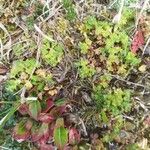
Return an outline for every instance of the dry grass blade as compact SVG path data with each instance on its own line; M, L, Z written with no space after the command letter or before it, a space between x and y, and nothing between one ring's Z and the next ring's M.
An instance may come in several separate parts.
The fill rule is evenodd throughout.
M4 56L7 55L7 59L9 60L9 55L11 48L11 44L12 42L11 37L9 33L5 27L2 23L0 23L0 27L6 34L9 38L9 41L5 44L6 45L2 44L2 40L0 39L1 48L0 49L1 57L0 55L0 60L4 59ZM6 52L3 50L8 50Z
M44 38L45 38L51 42L54 42L54 40L48 36L35 24L34 23L34 27L37 32Z

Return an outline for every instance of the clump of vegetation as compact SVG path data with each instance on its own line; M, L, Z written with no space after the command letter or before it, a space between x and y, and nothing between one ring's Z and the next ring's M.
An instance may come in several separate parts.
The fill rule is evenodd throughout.
M73 3L73 1L71 0L62 0L63 6L66 12L66 18L71 21L75 19L76 18L76 14L75 9Z
M48 64L49 64L53 67L54 67L61 61L63 57L63 52L64 54L63 50L63 46L61 44L55 43L51 43L47 40L45 40L44 39L43 44L41 48L42 56L43 61L44 61Z
M76 65L78 69L79 75L82 79L86 78L90 77L89 78L93 76L95 72L96 72L92 66L89 66L88 61L86 60L81 59L80 61L76 63Z
M96 6L89 2L87 2L86 6L82 6L82 2L76 6L77 1L67 0L63 0L57 3L51 2L52 9L46 1L33 2L30 6L27 1L23 2L17 2L22 20L26 23L25 28L19 26L21 30L13 23L9 26L12 14L6 15L2 14L1 16L8 25L7 31L4 26L0 24L0 28L4 29L0 33L3 37L1 41L4 45L4 52L0 51L3 56L1 60L7 57L8 62L2 64L9 64L9 67L0 66L0 74L4 75L8 78L3 84L3 93L0 99L0 107L2 108L0 112L0 137L7 139L4 141L0 139L0 144L8 148L19 149L19 142L21 143L20 149L36 148L41 150L50 149L107 149L113 146L117 149L139 149L138 139L140 132L131 140L130 136L136 130L133 117L138 118L136 115L138 110L142 113L137 105L141 104L142 108L147 110L144 104L135 102L134 95L138 95L140 88L147 90L147 86L141 84L145 79L147 66L143 62L148 62L148 58L144 61L141 58L141 53L140 49L144 41L141 34L136 33L137 39L131 40L132 27L135 14L134 10L125 8L122 13L121 19L116 25L112 21L114 14L108 11L101 12L101 15L95 14L88 10ZM78 16L79 11L85 11L84 9L89 12ZM141 76L136 78L132 79L135 74ZM133 51L132 45L136 46L136 51ZM15 43L10 47L11 40ZM9 129L13 127L12 135ZM128 128L128 122L132 127ZM16 140L12 142L11 137ZM14 12L17 17L18 12ZM11 39L11 34L15 36ZM138 80L142 76L142 81ZM27 13L26 17L22 14ZM143 41L138 44L139 40ZM12 143L14 147L9 144ZM5 137L9 135L9 138Z

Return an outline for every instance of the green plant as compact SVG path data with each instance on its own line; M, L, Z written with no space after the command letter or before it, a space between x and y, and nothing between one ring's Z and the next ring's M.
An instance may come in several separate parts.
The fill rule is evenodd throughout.
M112 30L112 28L111 23L110 23L103 21L97 21L95 27L95 33L97 36L101 35L106 38L111 34Z
M89 49L92 43L92 41L91 40L87 38L87 37L86 35L85 42L81 42L79 43L79 47L81 51L82 54L87 54L88 53L88 49Z
M135 144L129 144L126 146L126 150L141 150L141 148L139 148L138 144L134 143Z
M103 111L108 112L112 114L114 116L118 115L124 112L128 112L130 110L131 106L130 97L131 97L130 95L130 91L126 90L119 89L111 90L108 91L108 89L106 90L103 89L102 86L98 85L100 86L95 87L94 90L93 97L96 103L96 107L98 108L98 111Z
M47 63L48 64L49 64L53 67L54 67L62 60L64 52L63 53L63 48L62 44L55 43L51 43L47 40L45 39L43 42L43 44L41 48L42 56L43 61Z
M79 44L80 50L81 48L81 53L86 54L88 52L89 46L85 43L80 42Z
M6 82L5 87L7 89L10 91L15 91L20 88L24 85L25 85L24 78L26 80L28 79L32 72L34 67L35 67L35 63L36 61L33 57L32 59L24 60L26 61L22 60L18 60L13 62L13 65L10 72L9 80ZM21 79L22 77L22 75L24 79L22 79Z
M66 18L71 21L73 21L76 17L76 13L74 8L73 1L71 0L62 0L63 7L65 8L66 12Z
M29 76L31 74L33 69L35 65L36 60L33 58L32 59L28 59L24 61L25 60L18 60L14 62L13 61L13 65L10 73L10 78L17 78L20 73L23 72L27 73Z
M90 16L88 17L87 17L84 23L86 29L89 30L94 29L97 24L97 20L94 16Z
M86 78L90 77L89 78L93 76L94 75L96 71L93 67L89 65L89 62L85 59L81 59L80 61L76 63L76 66L78 70L79 74L79 75L82 79Z
M18 60L14 62L10 72L10 79L6 82L5 87L8 91L12 91L12 92L16 91L20 89L24 86L25 86L27 90L29 90L34 87L37 91L38 92L39 92L43 91L45 86L48 84L48 85L52 85L55 84L52 74L45 71L47 70L38 68L40 65L38 65L36 71L35 69L35 73L33 72L32 72L35 66L36 62L36 60L34 59L29 59L24 61L22 60Z
M131 52L129 52L126 57L127 58L125 58L127 63L130 64L132 65L130 66L135 66L139 64L141 61L139 58L137 58L135 54Z
M98 85L94 86L93 89L92 97L95 103L95 106L98 113L99 113L99 117L103 124L109 125L111 124L111 131L105 134L104 133L103 139L105 142L109 142L114 140L115 138L119 136L120 132L123 127L123 120L121 116L122 113L129 112L131 109L132 104L131 99L131 91L129 90L123 90L120 88L110 88L111 76L107 75L102 75L99 80ZM115 123L111 123L110 119L113 118L114 118Z
M120 136L120 132L123 127L124 121L123 123L123 118L122 117L118 117L112 125L111 128L111 132L104 135L103 140L104 142L108 142L112 141L116 138Z

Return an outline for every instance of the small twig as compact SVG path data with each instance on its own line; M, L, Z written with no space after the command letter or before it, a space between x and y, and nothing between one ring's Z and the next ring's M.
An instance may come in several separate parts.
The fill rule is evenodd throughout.
M57 13L60 9L61 7L62 9L62 5L61 4L58 8L54 8L52 11L52 13L43 21L47 21L55 15L57 14Z
M136 97L134 98L138 101L136 102L139 103L142 109L143 108L147 113L148 111L148 109L140 98Z
M35 0L31 0L30 4L30 8L31 7Z
M112 22L118 24L120 22L122 13L125 0L121 0L120 7L119 11L117 15L114 16L116 17L114 17Z
M43 10L43 13L35 19L38 20L40 19L45 22L55 15L56 15L59 10L62 6L63 5L59 5L56 9L56 7L59 3L59 1L56 1L52 6L50 9L49 6L47 2L46 1L46 5L45 3L43 9L44 10L44 7L48 6L48 10L44 11ZM45 19L42 18L43 15L48 14L49 13L48 17ZM50 2L49 1L49 3L50 3Z
M1 101L0 99L0 104L14 104L14 101Z
M123 113L123 118L128 119L132 121L134 120L134 118L126 115L124 114Z
M20 99L21 103L22 105L25 101L25 94L26 90L25 85L22 89L21 96L21 101Z
M0 28L8 35L9 39L9 40L4 46L0 40L1 44L1 50L0 48L1 54L5 54L4 53L4 49L7 49L5 50L10 49L11 45L12 42L11 37L9 33L5 27L1 22L0 24ZM8 61L9 59L9 55L10 51L8 51L7 53L6 51L7 57ZM2 55L1 56L0 60L1 58L2 60L4 56Z
M111 8L117 1L118 0L114 0L108 7L108 9L112 9Z
M144 55L147 47L149 45L150 41L150 35L147 41L145 46L144 47L142 55Z
M125 82L128 84L134 85L140 87L144 88L148 88L149 87L145 87L145 86L138 83L133 83L135 82L128 81L116 75L113 75L111 74L109 75L117 79L118 80Z
M34 23L34 27L37 32L45 38L51 42L55 41L54 40L45 34L43 33L45 32L41 31L41 29L35 24Z
M7 147L0 146L0 148L2 148L4 150L10 150L10 148L5 148Z
M1 38L0 40L0 51L1 57L3 57L3 46ZM2 59L3 58L1 58L1 59Z
M87 133L87 132L86 128L82 119L80 118L79 117L80 121L80 122L82 126L85 136L89 135Z

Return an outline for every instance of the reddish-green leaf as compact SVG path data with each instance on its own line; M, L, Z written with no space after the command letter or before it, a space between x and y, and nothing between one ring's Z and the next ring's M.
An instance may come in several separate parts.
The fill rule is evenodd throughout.
M32 142L36 142L36 141L40 140L40 139L42 136L43 135L39 133L39 128L41 127L37 127L39 126L34 125L31 130L31 136Z
M28 139L30 135L30 131L26 128L27 123L26 125L25 120L22 121L16 125L14 129L13 134L14 139L20 142L24 141Z
M49 133L50 135L49 130L49 124L45 123L43 123L39 131L39 132L42 136L42 138L40 140L41 143L46 143L49 137Z
M41 112L41 105L39 101L37 100L30 102L29 105L29 115L36 120L38 119L38 116Z
M57 106L59 107L54 107L50 112L50 113L54 118L58 118L58 117L62 116L62 115L66 110L66 106Z

